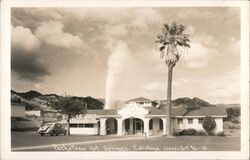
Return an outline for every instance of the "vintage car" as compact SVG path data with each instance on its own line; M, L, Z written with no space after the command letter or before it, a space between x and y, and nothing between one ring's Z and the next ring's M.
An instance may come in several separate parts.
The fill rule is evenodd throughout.
M46 123L46 124L40 127L37 132L39 134L42 136L46 135L44 134L49 134L51 136L58 136L60 134L66 135L67 130L65 129L61 123Z

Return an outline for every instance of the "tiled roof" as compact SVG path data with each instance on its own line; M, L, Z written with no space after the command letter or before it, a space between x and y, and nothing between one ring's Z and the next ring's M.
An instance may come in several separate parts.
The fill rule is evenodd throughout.
M209 107L191 108L186 108L180 107L178 108L172 108L172 112L171 110L173 116L227 116L226 110L225 107ZM106 109L102 110L88 110L87 112L88 114L107 115L118 115L118 114L116 109ZM147 107L148 110L149 108L149 113L146 115L166 115L166 109L164 108L158 109L154 107Z
M171 112L173 116L227 116L226 110L225 107L208 107L190 108L178 107L176 108L172 108ZM156 109L158 108L151 107L148 115L165 115L166 113L166 108Z
M139 97L137 98L133 99L126 101L128 102L132 102L130 101L137 102L151 102L151 100L144 97Z
M101 110L97 109L99 110L87 110L87 114L91 114L104 115L118 115L117 110L115 109L105 109Z

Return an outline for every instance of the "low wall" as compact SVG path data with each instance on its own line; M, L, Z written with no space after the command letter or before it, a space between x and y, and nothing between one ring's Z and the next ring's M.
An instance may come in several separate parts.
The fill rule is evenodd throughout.
M98 132L97 128L70 128L70 134L78 134L93 135L97 135L98 133Z
M25 111L25 115L34 115L40 117L41 115L41 111L39 110L37 111Z

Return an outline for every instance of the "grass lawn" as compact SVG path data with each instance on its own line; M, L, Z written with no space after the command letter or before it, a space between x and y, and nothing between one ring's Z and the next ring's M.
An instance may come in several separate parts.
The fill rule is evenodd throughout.
M87 151L240 151L240 143L239 138L233 137L227 138L229 137L209 137L187 136L185 137L170 138L162 137L136 140L117 141L111 142L99 143L88 145L84 145L78 144L80 145L66 146L68 145L54 147L55 150L60 151L64 151L64 149L71 149L75 148L77 150L83 149Z
M63 136L54 137L46 136L42 137L33 133L19 133L12 133L12 148L21 147L29 147L28 149L22 151L87 151L240 151L240 137L229 137L207 136L181 136L172 138L162 137L152 137L146 139L142 137L132 137L129 140L127 136L118 137L120 136L85 136L81 135L77 136L71 136L67 137ZM51 145L54 144L56 145L46 147L38 148L30 148L30 147L35 146L44 145ZM104 142L96 142L99 140L111 140ZM76 143L78 144L71 144Z

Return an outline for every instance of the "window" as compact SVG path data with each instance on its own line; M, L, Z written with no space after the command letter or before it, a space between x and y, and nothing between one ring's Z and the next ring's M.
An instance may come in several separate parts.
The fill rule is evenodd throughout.
M188 119L188 124L192 124L193 123L193 119L189 118Z
M79 124L79 128L83 128L84 126L84 124Z
M163 122L160 118L159 121L160 128L159 126L160 130L163 130Z
M177 124L183 124L183 119L179 119L181 118L177 119Z
M152 130L153 128L153 120L152 118L149 122L149 130Z
M140 105L143 105L145 103L143 102L139 102Z
M199 118L198 121L199 124L202 124L204 119L203 118Z
M94 126L94 124L85 124L85 128L93 128Z
M72 123L68 126L70 127L73 128L78 128L78 124L74 123Z

